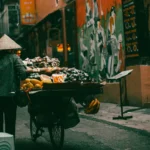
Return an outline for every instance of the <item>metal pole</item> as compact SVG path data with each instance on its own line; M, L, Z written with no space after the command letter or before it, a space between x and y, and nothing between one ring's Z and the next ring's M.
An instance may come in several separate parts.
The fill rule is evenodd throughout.
M124 82L125 89L124 92L125 92L124 95L125 93L124 97L124 101L127 105L129 103L127 97L127 81L125 77ZM127 62L126 57L126 47L123 54L124 68L125 71L126 69L126 60ZM124 24L124 19L123 10L122 13L123 22ZM123 23L123 28L125 31L125 26ZM123 9L123 0L122 1L122 11ZM120 44L122 44L121 42ZM124 34L125 34L125 33L124 32ZM126 42L125 43L126 45Z
M66 29L66 19L65 8L62 8L61 13L62 11L62 20L63 34L63 52L64 56L63 54L64 60L64 66L68 66L68 55L67 46L67 42Z
M131 116L123 116L124 111L123 113L123 107L122 94L122 85L121 81L122 83L122 78L119 79L120 91L120 102L121 112L121 116L115 117L112 118L115 119L126 119L124 120L131 118L133 117Z

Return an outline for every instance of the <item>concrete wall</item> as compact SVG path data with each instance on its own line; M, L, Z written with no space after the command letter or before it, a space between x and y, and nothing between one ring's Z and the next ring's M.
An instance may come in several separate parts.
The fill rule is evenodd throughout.
M131 66L126 68L129 69L133 69L133 72L127 78L127 96L129 103L129 105L136 106L146 107L150 107L150 66L142 65L138 65L136 66Z
M127 67L127 70L133 69L132 73L126 77L126 84L127 96L125 100L124 101L128 102L128 106L146 107L150 108L150 66L146 65L135 65L137 66L133 66ZM101 102L106 102L118 104L120 103L120 90L119 83L107 83L104 87L104 93L100 95L97 95L97 96ZM122 94L125 93L124 91Z
M129 66L131 67L127 67L127 69L133 69L133 72L128 76L127 77L127 98L129 102L129 105L136 106L141 106L142 104L141 97L142 99L141 83L141 76L140 67L138 66Z
M3 14L2 12L0 16L1 24L0 29L0 33L5 34L3 33L8 34L9 34L9 30L8 26L9 28L8 19L8 8L6 4L3 12Z
M141 73L141 79L142 85L141 83L142 95L142 103L144 107L146 107L150 106L150 66L142 66L140 67Z
M107 83L103 88L103 94L100 94L96 96L100 101L101 102L111 103L118 104L120 103L120 92L119 83L115 82L117 83Z

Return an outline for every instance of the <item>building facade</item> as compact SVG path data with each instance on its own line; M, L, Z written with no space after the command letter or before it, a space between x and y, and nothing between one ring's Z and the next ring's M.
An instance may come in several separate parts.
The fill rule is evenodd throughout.
M127 77L123 84L124 91L123 95L124 99L129 105L140 106L144 106L150 103L149 86L149 82L148 82L150 71L149 63L150 64L149 36L150 30L149 16L150 12L150 4L149 0L138 0L140 1L132 0L52 0L50 3L49 0L6 0L8 1L4 1L5 6L1 7L0 20L1 33L5 32L9 35L13 36L25 50L26 53L23 58L47 55L51 57L56 57L60 59L63 65L71 67L76 67L85 71L90 75L93 80L100 81L105 79L109 82L104 88L104 93L102 96L102 101L115 103L119 103L119 85L118 81L112 83L111 84L109 78L126 69L133 69L133 73ZM10 17L9 12L15 6L17 16L19 11L21 13L20 6L21 1L25 4L30 4L34 2L36 19L34 23L28 22L28 24L22 24L20 14L18 22ZM11 27L13 23L14 28Z

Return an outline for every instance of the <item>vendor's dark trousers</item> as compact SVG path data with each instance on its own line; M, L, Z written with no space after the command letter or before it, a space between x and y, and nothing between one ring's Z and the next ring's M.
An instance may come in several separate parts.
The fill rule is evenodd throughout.
M0 132L4 132L4 121L5 123L5 132L10 134L14 135L15 138L15 133L16 117L16 111L17 107L15 103L13 98L11 97L0 97Z

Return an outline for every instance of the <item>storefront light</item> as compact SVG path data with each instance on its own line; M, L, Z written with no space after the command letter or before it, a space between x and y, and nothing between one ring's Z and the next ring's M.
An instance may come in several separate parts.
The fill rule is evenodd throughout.
M57 44L57 52L63 52L63 44ZM70 51L71 49L70 45L68 43L67 45L67 50Z

